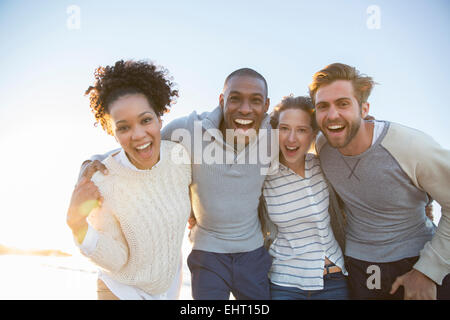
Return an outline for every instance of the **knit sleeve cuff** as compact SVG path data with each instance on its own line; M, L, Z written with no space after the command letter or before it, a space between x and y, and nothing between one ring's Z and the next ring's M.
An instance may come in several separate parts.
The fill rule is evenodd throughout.
M436 251L432 246L430 242L428 242L423 249L420 254L420 258L417 262L413 267L415 269L419 271L435 282L436 284L441 285L444 278L449 272L448 265Z

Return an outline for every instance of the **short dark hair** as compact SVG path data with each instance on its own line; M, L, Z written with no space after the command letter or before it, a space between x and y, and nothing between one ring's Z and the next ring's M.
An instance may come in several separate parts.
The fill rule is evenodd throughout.
M236 70L229 74L225 80L224 83L224 87L226 86L228 81L233 77L238 76L244 76L253 77L262 80L264 83L266 95L266 99L268 96L268 87L266 79L259 73L256 71L250 68L243 68Z
M313 80L309 87L310 96L314 105L315 105L315 95L321 86L330 84L337 80L346 80L351 81L355 96L360 106L366 102L375 84L376 84L371 77L360 73L355 67L340 63L334 63L327 66L313 75Z
M166 69L145 61L135 61L131 60L127 61L120 60L115 63L114 66L98 67L95 72L95 82L94 86L89 86L85 93L90 95L90 107L96 118L96 122L101 124L104 130L109 134L114 135L106 116L109 112L109 107L112 102L125 95L139 93L145 96L157 115L159 117L169 110L170 105L174 103L174 98L178 96L178 90L172 89L173 85Z
M309 114L311 120L310 124L314 132L318 130L318 127L315 116L315 109L310 98L306 96L296 96L298 97L290 96L285 96L282 100L278 105L276 105L270 116L270 123L273 129L278 128L279 123L279 119L281 112L290 109L298 109L304 111Z

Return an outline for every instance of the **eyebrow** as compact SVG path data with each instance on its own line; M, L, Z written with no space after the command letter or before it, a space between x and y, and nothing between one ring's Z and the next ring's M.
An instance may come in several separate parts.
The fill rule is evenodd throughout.
M351 98L347 97L342 97L336 100L337 102L343 100L351 100Z
M242 92L234 90L235 91L230 91L229 95L235 94L239 95L243 94ZM261 96L259 97L264 98L264 95L260 93L252 93L249 95L254 96Z
M296 125L292 127L296 128L308 128L311 126L309 125ZM290 124L282 122L278 122L280 123L277 125L281 126L279 125L291 126Z
M342 100L351 100L351 98L347 97L342 97L337 99L333 102L338 102ZM324 104L329 104L329 102L327 101L319 101L315 103L317 104L315 105Z
M152 115L155 115L150 111L145 111L138 115L138 119L139 118L148 113ZM116 125L122 123L122 122L124 123L128 122L125 120L120 120L115 123Z

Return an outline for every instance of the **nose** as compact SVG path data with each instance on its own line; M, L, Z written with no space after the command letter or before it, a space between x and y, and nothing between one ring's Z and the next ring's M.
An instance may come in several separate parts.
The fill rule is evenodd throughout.
M252 111L249 101L245 99L242 103L239 109L239 112L244 115L247 115L251 113Z
M330 106L328 110L327 117L330 121L331 120L339 118L339 113L335 106L331 105L333 106Z
M295 134L295 130L290 130L288 137L288 142L292 143L295 142L296 138Z
M145 129L141 126L136 126L133 131L132 134L132 140L138 141L144 139L146 135L146 133Z

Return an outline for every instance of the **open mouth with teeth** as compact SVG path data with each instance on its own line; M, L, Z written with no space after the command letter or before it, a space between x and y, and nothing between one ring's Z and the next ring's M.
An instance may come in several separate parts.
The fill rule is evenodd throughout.
M285 152L287 156L294 156L296 153L300 148L299 146L295 147L286 146L285 144Z
M142 144L138 146L135 147L135 149L140 156L145 159L150 158L152 154L152 142L147 142L149 143Z
M254 120L247 119L243 119L237 118L239 119L234 119L234 123L236 128L236 131L244 133L248 130L253 128Z
M334 133L338 134L342 132L345 128L345 125L341 124L331 124L326 127L327 129L330 133Z

